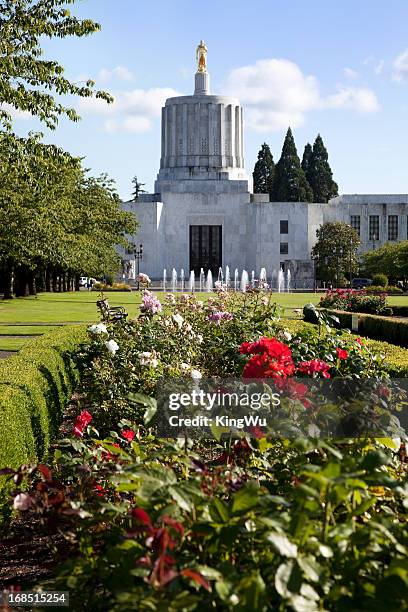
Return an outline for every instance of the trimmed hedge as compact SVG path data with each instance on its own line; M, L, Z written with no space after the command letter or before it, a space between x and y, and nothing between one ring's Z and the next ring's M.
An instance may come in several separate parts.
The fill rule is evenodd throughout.
M384 362L389 373L393 377L408 378L408 350L388 342L366 338L365 341L370 349L384 356ZM306 330L316 330L316 325L300 320L291 319L287 320L282 320L282 327L286 328L293 334L300 333ZM351 324L351 313L340 313L343 315L349 315ZM325 333L324 329L322 327L322 333ZM336 316L340 315L336 311Z
M331 310L327 310L327 312L333 314L339 318L341 327L351 329L352 325L352 314L358 315L358 333L372 339L384 340L393 344L403 347L408 347L408 321L398 319L384 316L359 313L351 313L343 311Z
M0 363L0 468L7 467L15 468L25 463L44 459L50 444L58 429L63 411L80 378L75 354L80 344L87 341L86 325L73 325L60 328L33 341L16 355ZM5 479L0 477L0 497L5 485Z

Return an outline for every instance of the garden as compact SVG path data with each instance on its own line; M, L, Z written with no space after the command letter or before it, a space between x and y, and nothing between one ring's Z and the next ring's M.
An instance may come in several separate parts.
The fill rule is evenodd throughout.
M372 421L377 426L392 402L401 400L390 376L405 376L395 368L404 349L362 338L336 327L329 316L321 318L318 325L283 318L272 294L262 291L245 294L226 292L221 288L206 300L190 294L159 296L143 289L137 318L124 322L65 326L35 341L0 366L2 382L0 424L8 434L0 440L0 490L3 539L0 548L0 581L9 589L69 591L72 610L402 610L408 598L407 531L408 493L405 443L397 423L388 418L381 436L371 433L324 437L315 426L305 436L300 423L316 414L309 386L345 380L351 385L368 379L376 392ZM258 426L226 433L213 427L209 435L166 437L159 436L162 407L158 399L168 381L184 381L185 388L200 388L209 379L259 382L266 389L273 384L289 392L288 413L294 424L290 436L279 436ZM15 543L24 540L27 545L23 558ZM22 567L20 580L16 580L16 564Z

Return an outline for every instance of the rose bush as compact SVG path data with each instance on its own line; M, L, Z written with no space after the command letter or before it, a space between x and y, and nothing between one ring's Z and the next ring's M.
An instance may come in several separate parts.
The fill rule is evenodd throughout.
M372 314L386 314L389 310L391 315L393 313L387 306L387 294L383 293L379 295L372 295L367 293L364 289L360 290L350 289L333 289L326 292L325 296L321 297L319 305L322 308L341 310L351 312L356 312Z
M152 426L156 393L163 377L170 379L187 375L197 382L204 376L225 376L265 378L290 386L292 395L306 402L306 386L292 377L358 380L362 377L387 380L382 359L371 352L362 340L331 329L319 336L316 329L292 336L284 326L270 297L257 292L243 297L221 292L204 303L191 296L169 296L160 307L155 296L145 295L138 320L90 330L90 342L81 355L84 374L77 400L77 415L71 424L72 435L56 443L48 465L41 464L0 471L15 482L10 503L21 518L39 524L45 533L57 533L68 542L72 553L47 582L47 588L70 590L73 610L104 610L337 610L390 609L403 609L408 596L408 538L406 528L408 501L406 465L397 438L328 441L315 439L280 440L254 427L252 435L237 435L236 439L199 441L158 439Z

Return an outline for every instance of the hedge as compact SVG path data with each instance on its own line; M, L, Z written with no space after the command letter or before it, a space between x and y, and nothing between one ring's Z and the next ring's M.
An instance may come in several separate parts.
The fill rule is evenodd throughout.
M79 345L87 340L86 325L72 325L60 328L33 341L15 356L0 362L0 468L7 467L15 468L25 463L44 459L51 442L58 430L63 410L75 388L79 378L78 365L74 357ZM5 486L5 478L0 478L0 498Z
M339 318L341 327L352 329L352 315L358 316L358 333L372 339L384 340L393 344L403 347L408 347L408 321L384 316L359 313L352 313L334 310L332 311L327 310L327 312L333 314Z
M365 341L368 347L377 353L384 356L384 362L390 376L397 378L408 378L408 350L388 342L365 338ZM316 325L299 320L293 319L281 321L282 327L286 328L293 334L300 333L307 330L316 330ZM343 314L351 317L351 313L341 313Z

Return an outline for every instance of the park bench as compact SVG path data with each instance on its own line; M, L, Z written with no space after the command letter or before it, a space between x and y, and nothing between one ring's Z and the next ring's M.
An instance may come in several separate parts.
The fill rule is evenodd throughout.
M128 314L122 306L113 307L109 306L109 303L107 299L97 300L97 306L101 312L103 321L112 322L124 320L127 318Z

